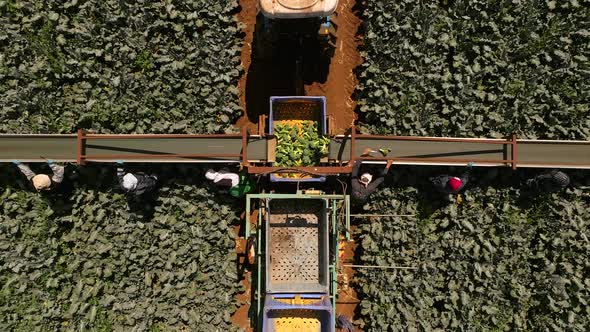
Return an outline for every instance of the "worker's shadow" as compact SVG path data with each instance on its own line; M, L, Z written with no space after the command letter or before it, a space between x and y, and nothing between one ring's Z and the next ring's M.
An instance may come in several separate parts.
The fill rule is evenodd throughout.
M41 193L52 209L56 215L63 215L70 214L72 209L72 197L75 191L75 187L72 181L67 177L65 177L62 183L51 192L45 192Z
M158 188L154 188L153 191L144 194L140 196L129 194L126 195L127 202L129 210L145 221L150 221L154 217L155 209L157 204L158 192Z

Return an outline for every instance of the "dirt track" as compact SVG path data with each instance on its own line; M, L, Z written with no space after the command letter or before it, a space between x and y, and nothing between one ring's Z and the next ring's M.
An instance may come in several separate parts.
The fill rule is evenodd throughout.
M355 112L356 104L352 97L357 81L353 71L362 61L358 49L359 40L357 34L361 21L356 14L356 0L341 0L333 19L337 27L336 49L328 68L312 71L311 75L304 77L304 90L306 95L327 96L327 114L332 125L331 132L338 134L344 133L356 118ZM240 0L241 11L238 15L238 21L244 24L244 45L242 49L241 62L245 72L238 84L240 95L240 104L245 111L242 117L236 122L236 126L249 129L253 133L257 133L259 115L268 113L268 105L269 97L275 95L294 95L294 64L289 61L267 63L258 60L251 53L255 52L254 39L256 24L257 0ZM353 271L347 268L339 279L344 282L344 288L341 288L337 306L338 312L352 318L358 303L354 289L348 286L353 277ZM248 331L252 331L248 318L248 310L251 297L247 274L242 282L247 292L238 296L238 301L244 302L232 317L232 323ZM351 243L347 247L345 259L351 262L355 245ZM239 255L245 244L239 240L236 246Z
M335 17L333 21L337 26L337 33L336 50L329 67L329 73L325 82L315 82L305 86L306 95L322 95L327 97L327 112L334 120L335 128L335 133L340 134L351 126L352 121L356 119L355 110L356 106L356 102L352 99L352 95L358 82L353 70L362 63L362 59L358 51L358 46L360 42L357 34L361 21L356 12L356 0L341 0L337 9Z
M335 53L325 73L322 68L315 71L307 71L304 75L305 95L319 95L327 97L327 114L333 119L334 133L342 133L349 128L351 123L356 117L354 112L356 105L352 97L357 82L354 72L354 68L361 64L362 59L357 48L359 41L357 33L361 21L356 14L356 0L341 0L333 20L337 27L337 36ZM294 95L294 62L287 57L271 62L258 61L252 54L255 49L255 42L254 37L256 25L257 1L251 0L240 0L242 9L238 16L238 20L245 25L244 31L245 35L241 58L245 73L238 83L238 87L240 91L240 104L246 112L235 124L241 128L245 127L256 133L259 114L268 114L268 97L275 95Z

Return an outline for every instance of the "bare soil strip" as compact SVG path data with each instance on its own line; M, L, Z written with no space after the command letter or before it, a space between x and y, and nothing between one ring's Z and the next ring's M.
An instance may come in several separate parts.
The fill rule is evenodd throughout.
M363 62L358 50L358 46L361 41L357 34L362 21L357 14L356 0L341 0L333 20L337 27L336 49L327 73L322 74L305 72L304 77L306 95L327 96L327 113L333 120L334 127L333 132L339 134L350 128L350 124L356 117L355 112L356 102L351 98L358 82L354 72L355 68ZM239 0L242 9L238 15L238 19L245 27L245 34L241 57L241 62L245 72L238 84L240 95L240 104L245 111L242 117L236 122L236 126L249 129L253 133L257 133L258 115L263 114L268 114L268 98L273 95L293 95L295 85L293 76L295 61L287 57L282 57L281 61L266 62L257 60L251 55L255 48L254 36L256 27L257 1L251 0ZM306 58L307 66L314 67L308 63L314 60ZM295 53L288 50L282 54ZM309 53L314 54L311 49Z
M363 62L358 50L361 40L357 35L361 21L356 11L357 0L341 0L333 21L337 26L337 36L335 53L330 63L327 73L311 75L304 74L305 95L326 96L328 116L332 118L333 132L337 134L344 133L356 118L355 112L356 104L352 97L358 81L353 70ZM258 61L251 55L254 50L257 7L257 0L240 0L241 11L237 15L238 21L244 25L244 44L242 48L241 62L245 72L238 84L240 95L240 104L244 110L244 114L236 123L236 127L249 129L251 133L258 133L258 118L260 114L268 114L268 98L272 95L292 95L294 84L293 70L294 61L266 62ZM358 301L353 283L354 271L350 268L344 268L338 277L339 281L339 295L337 303L337 314L344 314L350 318L355 318ZM252 331L248 317L251 299L251 287L248 281L250 276L248 271L240 282L246 288L246 292L237 296L237 300L242 303L231 319L235 325L248 331ZM356 244L351 242L347 244L343 261L347 263L353 263ZM236 241L236 249L241 261L246 242L238 237ZM236 226L236 237L240 231L240 226Z
M356 103L352 98L355 89L358 81L353 70L362 63L362 58L359 53L358 48L361 41L357 34L362 21L356 11L357 0L340 0L335 17L333 20L337 27L337 37L335 53L330 64L328 76L326 82L316 82L306 86L305 89L307 95L322 95L327 97L327 112L334 120L334 132L338 134L344 133L346 129L350 128L352 121L356 119L355 111Z

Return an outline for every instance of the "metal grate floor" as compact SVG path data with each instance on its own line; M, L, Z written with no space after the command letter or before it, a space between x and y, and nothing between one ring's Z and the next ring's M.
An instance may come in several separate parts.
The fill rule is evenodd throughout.
M316 283L320 280L319 269L319 230L318 225L319 217L318 213L322 208L321 203L314 201L298 202L296 208L290 201L273 201L271 206L270 229L270 278L273 284L288 284Z

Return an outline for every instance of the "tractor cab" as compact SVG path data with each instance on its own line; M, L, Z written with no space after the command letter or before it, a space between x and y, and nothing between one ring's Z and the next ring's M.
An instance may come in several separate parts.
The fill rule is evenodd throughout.
M336 9L338 0L260 0L260 10L265 17L272 19L286 19L309 18L329 17Z

